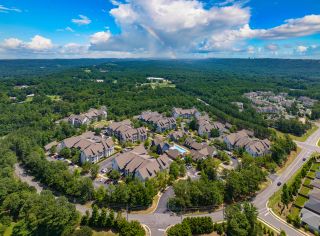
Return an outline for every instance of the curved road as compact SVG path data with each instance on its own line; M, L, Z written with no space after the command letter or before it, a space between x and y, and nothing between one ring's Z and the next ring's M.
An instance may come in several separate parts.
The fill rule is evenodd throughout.
M302 166L311 156L312 153L316 152L320 152L320 148L317 145L320 135L320 129L319 129L311 135L305 142L296 142L301 149L301 151L292 163L286 168L282 174L274 179L273 183L269 185L266 189L258 194L253 201L253 203L258 209L260 219L261 219L269 225L278 230L284 230L288 236L298 236L307 235L303 231L299 231L294 228L281 219L274 215L267 206L268 200L281 186L277 186L278 182L284 183L288 181L291 176L299 170ZM169 188L163 195L160 199L158 207L153 214L141 215L133 214L129 214L129 219L135 219L146 225L150 228L152 235L157 236L164 235L164 232L167 227L174 224L180 223L183 217L172 215L165 210L164 211L164 206L169 194L166 192L173 190ZM215 222L223 220L223 211L221 210L210 214L196 215L197 216L210 216ZM320 123L316 125L320 128ZM302 161L305 157L305 161Z
M273 214L267 206L269 198L281 187L277 186L278 182L284 183L288 181L291 176L310 158L312 153L316 152L320 152L320 147L316 146L320 137L320 129L319 129L311 135L305 142L296 142L301 149L301 151L295 159L284 171L281 175L276 177L273 182L263 191L258 194L253 201L253 204L258 208L259 218L274 228L285 231L287 235L293 236L297 236L308 235L302 231L298 231L289 225L284 221ZM184 216L178 216L167 211L166 206L168 200L174 193L172 187L169 187L162 195L160 199L156 210L151 214L129 214L128 216L130 220L136 220L149 227L152 236L158 236L163 235L167 227L174 224L180 223ZM42 186L31 177L26 174L19 164L15 164L15 174L23 181L36 188L39 193L42 189ZM211 216L214 222L223 221L223 210L219 210L209 214L198 214L194 216ZM79 211L83 213L88 209L87 206L77 204L76 206ZM320 124L315 124L320 128ZM306 161L302 161L305 157Z

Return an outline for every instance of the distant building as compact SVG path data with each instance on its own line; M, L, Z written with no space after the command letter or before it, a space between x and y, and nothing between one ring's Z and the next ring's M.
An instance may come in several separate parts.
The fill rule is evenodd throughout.
M211 131L211 130L216 129L218 130L220 134L224 133L226 130L226 129L225 125L220 122L211 122L211 121L208 115L206 114L207 115L200 116L199 115L197 119L198 129L198 133L200 136L207 135L210 139Z
M170 146L168 143L163 140L163 138L161 138L157 136L158 137L155 137L151 144L151 146L156 148L156 152L159 154L163 154L164 153L168 150L169 150Z
M265 155L269 153L270 153L271 143L269 140L265 139L264 140L254 139L249 136L250 132L249 133L245 130L242 130L236 133L232 133L224 138L224 142L225 142L229 150L243 148L250 154L255 157Z
M90 124L92 122L97 121L101 118L102 119L106 119L107 117L107 108L104 106L103 106L99 109L90 108L86 113L82 113L78 115L71 115L67 118L66 118L61 121L66 121L75 126L78 126Z
M275 103L279 103L285 101L285 98L283 96L277 95L279 96L270 96L268 99L269 101Z
M147 151L142 144L131 151L121 154L115 158L112 162L112 168L122 173L127 176L130 175L142 181L155 177L158 172L168 169L170 165L171 161L166 154L161 155L156 159L149 156Z
M256 111L260 113L268 113L277 114L281 113L281 111L277 106L273 105L268 105L270 106L256 107L255 106Z
M195 150L201 150L203 148L202 144L195 141L190 137L188 137L185 141L184 145L189 148Z
M139 119L150 124L154 126L157 132L163 132L167 130L176 129L176 119L173 117L165 117L157 112L147 111L143 112L142 112L140 116L137 118Z
M147 77L147 80L152 81L161 82L166 81L166 79L158 77Z
M170 149L166 151L167 156L174 160L180 159L182 157L182 153L175 149Z
M172 141L178 142L180 139L184 137L185 133L184 131L180 130L179 131L175 131L170 134L169 137Z
M317 100L309 98L309 97L302 96L298 98L298 101L302 102L302 104L306 107L310 108L313 107L313 106L315 102L316 104Z
M97 135L93 132L87 132L81 135L72 137L65 139L57 145L57 150L59 151L64 148L75 148L81 151L80 159L81 163L87 162L94 163L98 162L102 158L111 156L114 152L114 144L111 137L107 137L99 135Z
M320 202L320 190L316 188L314 188L309 194L308 196L310 200L316 200Z
M176 118L180 118L189 119L193 117L195 118L199 116L200 116L200 115L199 111L195 108L187 109L177 108L173 108L172 113L173 117Z
M232 104L238 107L239 111L241 111L241 113L244 109L244 104L241 102L232 102Z
M147 131L145 127L135 128L132 127L132 124L130 120L123 120L125 121L118 122L114 122L109 125L106 130L107 134L111 136L115 136L119 141L123 143L126 142L130 142L135 143L141 141L139 142L144 142L147 138Z
M215 147L206 145L202 145L202 148L199 150L191 150L191 156L194 161L204 160L205 159L209 157L213 157L213 156L217 155L217 151Z

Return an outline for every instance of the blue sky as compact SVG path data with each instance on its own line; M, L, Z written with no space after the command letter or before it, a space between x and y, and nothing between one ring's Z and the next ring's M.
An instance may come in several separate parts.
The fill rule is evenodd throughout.
M142 57L177 58L234 57L316 58L320 60L320 5L319 0L243 0L115 0L27 0L0 0L0 58L68 58L91 57L117 57L124 58L129 57L138 58Z

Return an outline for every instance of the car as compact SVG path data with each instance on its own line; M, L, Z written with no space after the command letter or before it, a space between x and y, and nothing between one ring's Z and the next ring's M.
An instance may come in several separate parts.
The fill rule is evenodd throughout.
M301 159L304 161L306 161L306 158Z
M107 173L107 168L106 170L105 168L101 170L101 173Z
M279 181L277 184L277 186L280 186L282 183Z

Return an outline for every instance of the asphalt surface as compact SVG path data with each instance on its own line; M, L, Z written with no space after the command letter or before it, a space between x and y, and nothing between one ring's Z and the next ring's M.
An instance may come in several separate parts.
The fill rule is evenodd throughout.
M38 182L35 180L33 176L28 175L21 165L22 164L17 163L13 166L15 167L14 172L17 177L21 180L26 183L30 186L34 187L36 189L37 193L39 193L44 189L42 185Z
M307 235L302 231L298 231L284 221L273 214L267 206L268 200L284 183L288 181L291 176L310 158L312 153L316 152L320 152L320 147L316 146L320 137L320 129L318 129L304 142L296 142L301 149L301 151L295 159L284 171L280 176L273 176L273 182L263 191L258 194L252 202L258 209L260 219L261 219L274 228L285 231L288 236L298 236ZM137 220L148 227L151 231L151 235L156 236L165 235L166 228L170 226L181 222L185 216L178 216L170 212L166 209L168 199L174 194L172 187L170 187L162 194L157 207L153 214L129 214L128 216L130 220ZM15 174L23 181L36 188L38 193L42 191L43 187L30 176L27 175L20 165L16 164L15 167ZM207 214L197 214L193 216L210 216L214 222L223 221L223 210L220 210L213 213ZM78 205L77 203L76 208L82 213L89 209L87 205ZM110 166L112 159L107 159L105 163L101 163L100 168L105 168ZM281 182L281 186L277 186L277 182ZM318 128L320 124L317 124ZM304 157L306 161L303 161Z
M270 225L280 230L280 229L285 231L287 235L294 236L307 235L303 232L295 229L271 213L267 206L268 200L283 184L289 180L291 176L299 170L305 162L311 157L314 152L320 152L320 148L317 145L318 141L320 137L320 129L319 129L311 135L305 142L296 142L299 147L301 148L301 152L299 154L291 164L287 167L283 173L274 180L272 184L268 186L265 190L258 194L253 202L258 209L259 213L259 217ZM282 183L281 186L277 186L278 181ZM316 125L319 127L319 124ZM305 158L305 161L302 160Z
M166 213L168 212L167 205L169 198L173 197L174 195L174 191L172 186L169 186L163 193L160 198L158 203L157 210L156 208L155 213Z
M274 215L267 206L268 200L284 183L288 181L291 176L299 170L302 166L311 156L315 152L320 152L320 148L316 145L320 137L320 129L319 129L311 135L305 142L296 142L301 149L301 151L292 163L285 169L283 173L278 176L273 176L273 182L263 191L258 194L252 202L258 208L259 218L279 231L284 230L288 236L296 236L307 235L303 231L299 231L294 228L281 219ZM164 235L165 229L171 225L176 224L181 222L184 216L180 216L172 215L170 212L164 211L165 200L169 198L167 194L166 196L160 199L161 204L159 203L158 207L153 214L141 215L129 215L129 219L133 220L133 219L137 220L146 225L150 228L151 234L157 236ZM210 216L214 222L221 221L223 220L223 210L218 211L210 214L194 215L197 216ZM278 181L282 183L281 186L277 186ZM304 157L306 161L303 161ZM318 128L320 125L317 124Z

